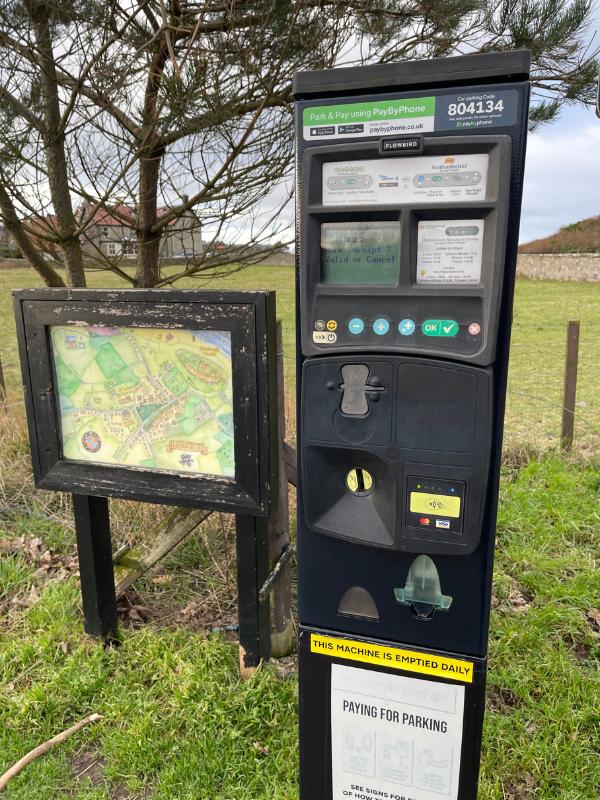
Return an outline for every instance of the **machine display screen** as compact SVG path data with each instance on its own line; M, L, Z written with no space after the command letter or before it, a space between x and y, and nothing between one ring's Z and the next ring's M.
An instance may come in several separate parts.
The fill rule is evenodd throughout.
M355 222L323 223L321 227L321 279L324 284L360 284L397 285L399 276L400 248L400 225L398 221L363 221Z

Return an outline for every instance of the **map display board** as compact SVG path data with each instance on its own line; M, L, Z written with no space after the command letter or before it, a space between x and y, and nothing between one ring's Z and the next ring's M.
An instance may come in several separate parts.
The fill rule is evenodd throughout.
M47 289L14 290L13 295L34 481L37 488L69 492L76 496L110 497L213 510L248 516L268 516L277 498L278 463L277 347L275 293L271 291L229 291L154 289Z
M60 408L60 422L63 456L68 459L152 469L230 476L235 475L233 416L231 334L224 331L198 331L135 327L51 326L51 339Z

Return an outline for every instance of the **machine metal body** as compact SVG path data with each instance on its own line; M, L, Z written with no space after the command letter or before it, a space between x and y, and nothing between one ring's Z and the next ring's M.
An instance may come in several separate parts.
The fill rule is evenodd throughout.
M529 53L518 52L296 74L294 83L297 133L298 461L301 800L386 797L413 800L476 798L506 380L527 125Z

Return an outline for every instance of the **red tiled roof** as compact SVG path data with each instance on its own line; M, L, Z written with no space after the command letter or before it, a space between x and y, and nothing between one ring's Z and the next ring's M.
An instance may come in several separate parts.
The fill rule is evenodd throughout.
M130 225L133 224L135 212L131 207L125 204L119 204L105 208L98 208L93 214L91 221L93 225L112 226ZM93 204L89 204L78 212L78 216L81 218L90 214L94 208Z

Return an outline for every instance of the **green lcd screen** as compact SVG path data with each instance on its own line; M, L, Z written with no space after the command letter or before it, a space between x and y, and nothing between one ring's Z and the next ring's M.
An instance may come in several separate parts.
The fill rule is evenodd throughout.
M322 282L328 284L361 284L396 285L399 277L400 233L400 225L398 221L362 221L358 222L323 223L321 227L321 250Z

